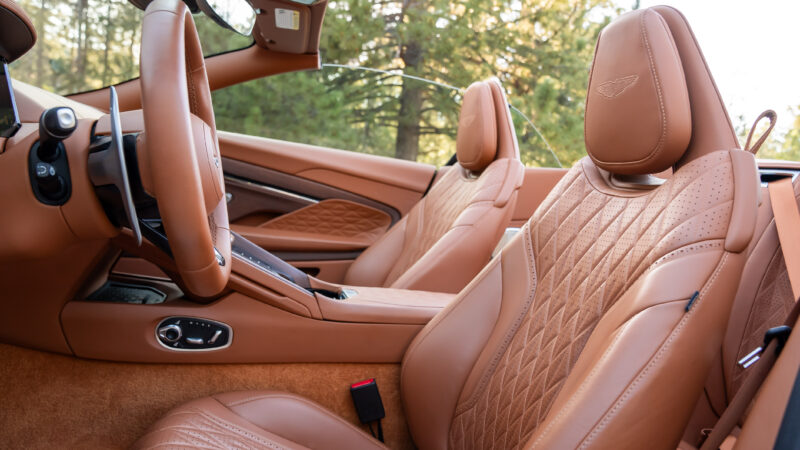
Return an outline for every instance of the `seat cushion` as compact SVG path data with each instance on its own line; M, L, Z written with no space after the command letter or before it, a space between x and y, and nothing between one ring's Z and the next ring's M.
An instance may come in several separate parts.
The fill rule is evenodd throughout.
M271 391L246 391L221 394L192 401L174 409L151 427L149 431L134 445L135 449L164 447L175 448L289 448L293 449L316 448L334 449L373 448L377 449L386 448L378 441L319 405L302 397L287 393Z

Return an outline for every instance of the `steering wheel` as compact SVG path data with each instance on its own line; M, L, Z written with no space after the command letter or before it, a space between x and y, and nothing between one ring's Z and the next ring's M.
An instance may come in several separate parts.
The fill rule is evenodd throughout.
M231 268L231 241L220 156L209 85L199 38L189 9L181 0L155 0L147 6L143 21L140 66L142 104L144 121L143 148L140 164L144 188L155 196L174 260L185 287L196 296L209 297L220 293L227 284Z

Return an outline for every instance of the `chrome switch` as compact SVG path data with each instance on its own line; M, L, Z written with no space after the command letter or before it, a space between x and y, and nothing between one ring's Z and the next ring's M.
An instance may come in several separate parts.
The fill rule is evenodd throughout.
M220 329L218 329L209 340L208 343L210 345L214 344L221 335L222 334L222 330Z
M177 342L181 339L182 335L182 328L177 324L169 324L159 327L157 332L160 339L166 343L173 344Z
M194 345L202 345L205 343L203 339L199 337L186 337L185 340L186 343Z

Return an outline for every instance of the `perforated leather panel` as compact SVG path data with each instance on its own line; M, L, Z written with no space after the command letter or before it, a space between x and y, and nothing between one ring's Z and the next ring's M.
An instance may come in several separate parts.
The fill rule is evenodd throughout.
M733 203L733 173L729 152L716 152L689 163L658 189L644 193L614 191L606 187L597 168L587 157L575 165L550 194L529 222L532 246L529 256L535 265L535 286L515 327L508 332L492 363L486 369L474 393L457 407L450 431L450 445L455 448L516 448L523 445L544 419L598 321L632 284L661 258L672 252L690 252L709 246L721 246L727 231Z

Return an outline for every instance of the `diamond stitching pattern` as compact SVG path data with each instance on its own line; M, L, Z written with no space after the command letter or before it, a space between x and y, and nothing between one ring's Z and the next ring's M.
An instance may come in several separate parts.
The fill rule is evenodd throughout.
M450 432L451 445L455 448L516 448L522 446L543 421L598 321L640 275L663 256L675 250L699 242L724 238L730 218L733 195L732 167L727 152L717 152L696 160L684 167L661 187L639 197L621 197L602 192L593 186L586 170L595 170L587 159L579 162L554 189L529 222L533 261L536 268L537 284L530 307L521 313L523 319L506 347L498 349L499 359L496 365L487 369L473 395L457 407Z
M498 160L489 165L477 179L464 179L461 166L455 164L432 188L428 195L422 199L408 215L409 226L407 228L406 243L397 263L387 277L387 285L389 285L401 276L433 247L448 231L457 226L467 226L473 224L461 219L466 216L468 208L493 203L500 191L510 160ZM416 225L411 224L416 220Z
M391 222L391 218L385 213L370 207L353 202L335 199L331 199L294 211L271 220L262 225L261 228L300 232L318 235L361 238L371 241L375 240L387 230Z

